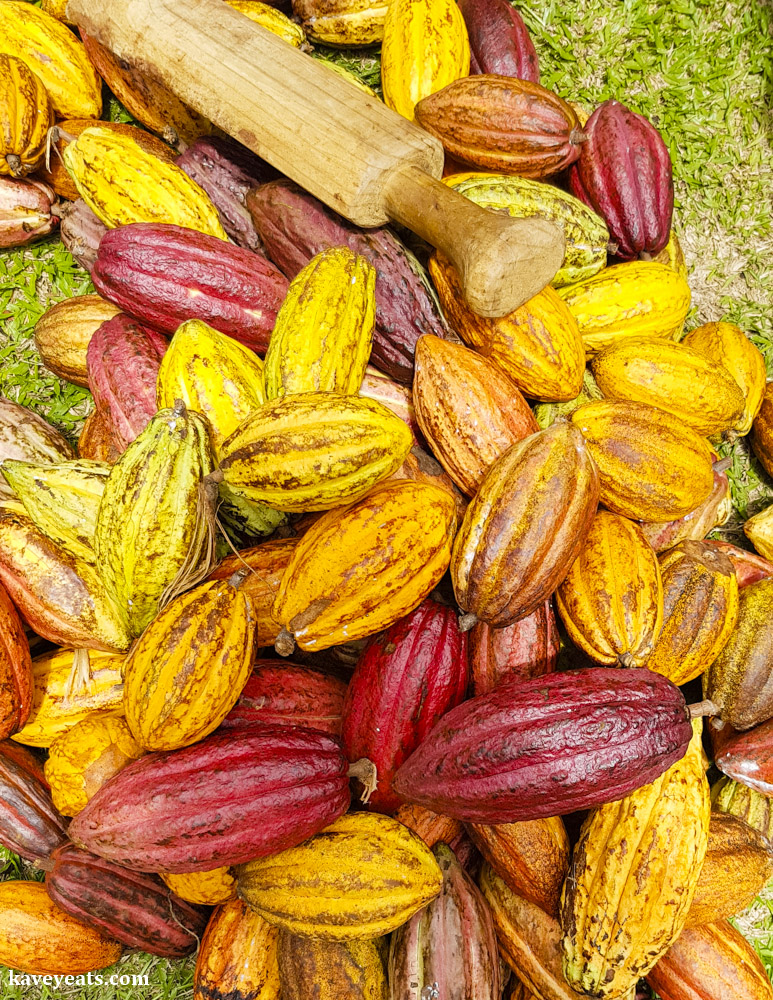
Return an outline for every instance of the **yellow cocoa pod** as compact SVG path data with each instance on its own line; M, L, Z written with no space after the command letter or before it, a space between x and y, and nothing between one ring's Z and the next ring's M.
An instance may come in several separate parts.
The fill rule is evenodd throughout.
M81 197L108 229L135 223L156 223L173 224L227 240L216 209L204 191L176 164L166 162L144 149L130 136L97 125L87 129L65 147L63 157L65 166Z
M101 324L121 312L119 308L96 294L86 294L63 300L46 311L34 326L35 346L46 368L62 379L87 388L88 380L86 354L91 337Z
M64 816L75 816L107 781L130 763L144 755L144 750L133 738L126 722L121 716L101 713L88 716L52 742L45 766L45 775L51 787L51 794L55 806Z
M709 788L703 765L701 737L702 719L693 721L694 734L685 756L658 778L624 798L593 810L583 825L562 894L563 972L573 990L598 998L616 998L636 984L638 977L645 976L683 931L707 849L710 814Z
M256 354L232 338L215 330L202 321L193 319L185 322L177 329L162 360L157 380L157 403L159 408L172 408L177 400L182 400L189 409L202 414L208 419L212 445L217 454L223 442L255 410L265 402L263 387L263 364Z
M84 46L70 30L53 16L22 0L4 0L0 5L0 53L16 57L25 63L42 82L59 118L99 118L102 110L101 81L87 55Z
M278 954L283 1000L310 1000L311 990L315 1000L389 1000L390 994L385 965L385 957L388 950L388 939L339 941L328 941L299 936L280 931Z
M442 89L456 80L468 76L470 68L470 49L467 31L462 13L454 0L391 0L386 16L381 56L381 78L385 104L410 120L414 119L414 107L422 99Z
M412 434L403 421L380 403L362 397L322 391L299 393L272 400L254 412L222 445L220 469L225 484L237 494L283 511L300 512L331 509L364 496L372 486L396 472L412 447Z
M766 795L728 777L724 777L711 788L712 810L730 814L739 818L766 837L768 841L773 842L773 799Z
M2 473L22 503L28 515L38 529L72 555L89 563L95 563L94 538L98 511L110 468L109 464L83 459L45 465L9 460L2 463Z
M586 404L572 413L570 419L581 430L598 470L601 486L601 503L614 512L635 520L661 522L679 518L695 509L710 496L714 483L711 451L706 441L674 415L642 403L603 400Z
M75 975L104 968L116 962L122 954L123 945L88 926L58 907L50 898L44 884L34 881L13 880L0 883L0 963L24 973L44 975Z
M639 525L620 515L601 510L597 514L578 557L572 565L567 576L556 592L557 607L570 638L596 662L608 665L641 666L645 664L660 631L663 613L663 595L660 570L657 557Z
M332 940L370 939L394 931L441 891L442 873L431 851L421 839L396 820L377 813L359 812L345 815L299 846L245 864L237 869L238 895L269 922L297 935Z
M228 5L297 48L303 47L305 40L305 34L301 26L293 21L280 11L259 0L226 0Z
M295 0L293 7L294 14L301 19L303 27L308 37L323 44L338 47L357 47L379 43L383 40L385 19L390 0Z
M719 322L704 324L687 334L682 343L726 369L740 388L744 397L744 405L741 415L732 426L738 435L744 435L748 433L761 406L766 384L766 366L762 354L740 327L730 323Z
M265 395L270 400L297 393L334 391L346 394L359 393L370 355L375 318L375 269L365 258L344 246L331 248L316 255L291 282L286 298L278 313L265 358Z
M606 268L584 281L562 287L557 291L576 319L588 355L592 355L616 342L632 337L652 337L675 340L681 333L691 300L690 289L685 279L670 267L660 263L633 261Z
M654 259L655 262L665 265L676 271L686 282L688 277L688 269L682 248L676 231L671 229L668 242L661 252ZM581 120L581 125L584 124Z
M650 656L645 665L650 669L667 677L678 686L700 676L711 664L725 646L737 622L739 609L739 594L736 573L728 557L717 549L698 541L687 540L679 543L660 557L664 606L663 625Z
M66 24L73 24L68 18L66 9L68 0L42 0L41 5L41 9L46 13Z
M767 473L773 477L773 381L767 383L763 397L763 401L759 411L753 422L752 433L750 439L754 453Z
M744 523L744 532L755 548L764 559L773 560L773 504L749 519Z
M127 627L133 636L139 636L155 617L161 605L208 574L212 557L212 542L201 497L203 480L213 470L206 420L180 403L173 409L161 409L112 467L99 509L95 534L95 551L105 589L124 612Z
M238 587L237 581L209 581L182 595L168 605L146 629L129 654L125 666L124 706L127 723L135 739L145 750L173 750L198 742L216 729L234 705L249 677L254 653L255 619L249 599Z
M448 568L456 525L456 501L451 493L438 487L398 480L380 484L362 499L341 510L332 511L320 517L300 539L283 576L273 609L273 618L283 626L276 643L277 650L288 656L293 649L293 638L302 649L316 651L369 636L380 631L415 608L432 591Z
M57 738L94 713L109 714L122 713L123 688L122 671L125 657L92 650L87 651L89 663L88 680L80 687L69 693L68 684L76 651L69 649L60 649L40 656L32 660L33 678L33 702L27 724L11 738L22 744L40 747L50 747Z
M229 868L223 867L204 872L181 874L161 873L160 877L171 890L179 897L193 903L212 906L227 902L235 897L236 891L236 880L231 874Z
M277 952L278 931L242 901L233 899L217 908L210 919L200 945L194 975L193 999L200 1000L230 997L237 1000L279 1000L281 990Z
M39 77L21 60L12 56L0 54L0 175L9 175L19 178L24 177L38 167L45 153L47 133L54 120L54 112L46 89Z
M741 389L727 369L684 344L650 338L629 338L602 350L592 359L591 366L595 379L605 398L645 403L675 415L703 436L711 436L728 430L739 422L744 408L744 397Z
M430 258L429 269L445 315L464 342L503 371L527 397L554 402L572 400L582 391L585 360L583 344L575 318L554 289L546 288L513 312L502 318L488 319L476 315L466 303L458 276L446 257L436 253Z

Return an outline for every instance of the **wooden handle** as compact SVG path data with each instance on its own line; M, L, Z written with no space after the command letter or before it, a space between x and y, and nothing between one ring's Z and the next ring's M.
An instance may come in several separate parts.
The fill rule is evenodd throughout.
M484 317L499 317L510 313L546 286L563 262L565 247L563 232L555 224L539 219L513 219L507 215L484 210L459 193L415 167L409 166L393 173L384 189L385 205L390 218L412 230L447 256L459 274L465 296L473 311Z
M443 251L457 267L469 305L483 316L498 316L510 312L546 285L563 261L563 237L560 230L541 220L515 220L482 209L441 183L443 149L435 138L220 0L69 0L67 14L73 21L118 56L159 80L185 102L356 225L367 227L398 221Z

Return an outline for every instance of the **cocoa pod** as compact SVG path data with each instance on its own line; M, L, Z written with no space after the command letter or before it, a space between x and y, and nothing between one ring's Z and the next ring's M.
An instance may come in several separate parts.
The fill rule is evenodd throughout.
M636 666L649 665L648 660L661 629L663 614L663 593L660 569L656 555L639 526L624 517L604 510L598 512L578 556L556 593L557 608L572 641L596 662L609 665Z
M720 731L712 732L716 766L729 777L748 786L752 789L767 796L773 796L773 720L768 720L760 725L744 732L737 732L727 725Z
M389 960L390 997L394 1000L410 1000L431 990L448 1000L466 1000L469 996L481 1000L500 1000L501 988L498 951L492 916L481 892L460 864L452 850L446 844L439 844L432 849L444 878L441 893L394 933L391 940Z
M440 841L450 844L465 831L462 824L457 820L433 812L421 806L405 803L396 812L394 818L418 835L430 848Z
M458 487L471 496L475 494L487 470L509 447L538 430L532 413L516 385L493 364L467 348L428 334L420 338L416 346L413 400L419 425L433 452ZM470 400L475 400L474 410L470 405Z
M512 446L490 467L473 501L469 505L454 544L451 571L457 602L464 611L495 627L507 626L533 613L552 593L568 572L592 524L598 501L597 473L579 432L569 424L557 424Z
M738 587L732 564L723 554L712 549L702 542L684 541L660 556L663 587L663 625L646 665L650 669L662 674L679 686L701 675L721 652L736 627L739 606Z
M34 336L36 348L46 368L60 378L83 387L88 387L87 350L90 339L102 323L120 313L118 307L95 294L86 294L63 300L47 310L35 325Z
M250 190L272 179L276 171L244 146L229 137L216 135L199 136L175 161L208 195L217 210L223 227L228 235L237 245L256 252L262 252L262 243L246 205L246 196Z
M199 319L256 351L264 352L280 306L289 286L278 270L263 256L229 244L216 237L174 225L137 223L113 229L102 238L92 277L98 292L138 320L160 331L172 334L186 320Z
M201 943L194 974L193 1000L279 1000L280 987L277 944L278 932L241 900L233 899L218 907L212 915Z
M458 522L460 523L467 505L467 501L450 476L445 472L440 464L427 452L417 445L414 445L402 464L390 478L392 480L405 480L441 488L452 496L455 502Z
M74 458L74 453L68 442L58 431L35 412L0 395L0 462L9 459L43 464L56 462ZM5 481L4 477L0 477L0 500L8 500L14 497L13 491Z
M389 1000L390 994L384 958L386 939L339 941L331 941L298 936L282 930L279 935L278 957L283 1000L337 1000L344 997L348 1000Z
M680 542L687 540L701 541L714 528L726 522L732 511L732 503L729 482L726 472L714 470L714 487L708 498L691 512L676 520L664 522L642 522L641 527L645 536L656 552L660 553L671 548Z
M21 178L36 170L45 156L47 131L54 124L54 112L48 92L40 77L21 59L2 53L0 57L0 119L2 126L0 137L0 174Z
M761 555L768 558L773 557L773 504L747 520L743 527L744 533Z
M754 453L769 476L773 476L773 381L767 383L761 406L753 422L750 440Z
M516 174L527 178L544 179L557 173L577 160L584 137L575 110L558 96L538 83L492 74L467 76L420 100L415 109L417 122L443 143L445 151L456 159L485 171Z
M106 419L95 409L86 419L78 440L78 453L80 458L114 464L121 453L111 431Z
M711 793L713 810L737 817L759 832L769 841L773 842L773 802L769 797L730 778L724 777L712 787Z
M299 726L320 731L336 737L341 733L343 706L347 687L342 681L329 674L282 660L256 659L252 672L237 702L221 724L220 729L237 729L255 724ZM245 593L249 592L244 583L240 589Z
M773 1000L773 988L764 967L752 945L726 919L716 923L686 929L646 977L648 983L663 1000L763 1000Z
M385 406L406 423L413 435L415 443L421 446L425 443L416 415L413 403L411 388L399 384L377 369L369 365L366 369L365 375L358 394L375 400Z
M103 322L91 337L87 351L87 370L89 385L97 409L107 424L110 436L121 452L144 430L156 412L156 384L161 361L167 348L167 340L158 333L141 325L122 312L111 319Z
M727 555L735 569L738 582L739 590L761 580L773 576L773 563L751 552L740 548L722 540L706 539L704 544L712 547Z
M467 639L459 629L454 610L427 599L414 611L369 640L352 675L343 708L342 742L350 762L367 757L377 768L377 786L368 799L368 807L378 812L394 813L402 802L391 787L394 774L444 714L463 700L467 686Z
M394 789L403 799L466 822L497 824L556 816L614 801L656 778L683 756L693 733L682 694L670 681L648 670L595 667L588 670L574 670L501 685L485 695L472 698L446 714L395 775Z
M685 926L690 927L716 922L722 918L732 916L747 908L773 875L773 847L765 836L738 817L720 812L712 812L709 829L708 847Z
M29 643L20 617L5 588L0 583L0 740L4 740L23 727L29 716L32 703L33 679Z
M572 193L595 210L607 223L612 240L617 244L616 256L623 260L652 259L667 245L670 234L674 200L672 166L668 150L659 132L644 116L637 114L616 100L607 100L596 109L583 128L588 140L581 147L579 158L570 171L569 180Z
M168 958L179 958L195 950L206 923L207 911L176 897L157 876L133 872L73 846L68 843L58 848L52 853L45 883L50 898L63 910L83 923L130 947Z
M383 228L362 230L347 222L290 181L280 180L263 185L247 195L247 206L269 256L290 280L318 253L333 246L345 245L368 260L376 270L376 316L371 363L401 384L410 384L413 374L415 345L422 334L430 333L442 338L448 337L448 328L440 313L427 279L415 258L390 230Z
M459 5L467 28L471 53L470 74L497 74L539 83L539 66L537 52L522 18L518 11L504 0L463 0Z
M182 103L173 92L149 74L145 68L136 67L115 55L89 35L80 32L89 59L112 92L135 119L151 131L156 133L172 146L191 143L198 137L211 131L212 125L202 116Z
M720 707L722 719L738 730L747 730L773 717L773 598L773 579L764 579L745 588L740 592L737 622L726 643L707 670L705 689L706 695Z
M83 200L79 198L63 207L61 221L61 238L65 247L85 270L91 272L96 262L99 245L102 238L107 232L107 228Z
M474 696L484 694L506 679L525 680L552 672L555 668L559 650L559 638L556 620L551 601L547 601L530 615L511 625L503 628L492 628L484 622L478 622L470 632L469 653Z
M40 772L37 760L30 752L12 743L4 741L0 745L0 845L32 862L41 861L66 840L66 822L53 805L48 785Z
M566 829L560 817L546 818L491 826L473 823L468 825L468 832L488 864L513 892L539 907L554 918L558 919L561 888L568 871L571 851Z
M47 185L38 181L0 176L0 249L25 245L52 232L57 225L58 219L52 212L55 199L54 191Z

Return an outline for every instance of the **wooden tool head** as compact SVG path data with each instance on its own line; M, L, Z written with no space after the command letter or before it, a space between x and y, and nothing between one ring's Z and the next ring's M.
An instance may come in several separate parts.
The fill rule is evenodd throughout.
M505 315L544 288L563 261L564 243L561 229L541 220L516 220L481 209L440 182L444 151L437 140L343 78L219 0L69 0L68 17L121 58L159 80L184 101L350 221L366 228L397 220L443 251L456 266L471 308L485 316Z

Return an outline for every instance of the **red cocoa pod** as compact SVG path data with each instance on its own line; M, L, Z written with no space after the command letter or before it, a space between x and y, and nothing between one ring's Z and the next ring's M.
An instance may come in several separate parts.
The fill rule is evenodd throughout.
M704 543L721 551L729 557L736 571L739 589L773 576L773 563L752 552L740 548L726 541L706 539Z
M468 674L466 634L459 630L456 613L450 608L427 599L418 608L369 641L360 658L351 680L344 703L342 737L345 751L351 762L366 757L376 765L378 784L367 803L372 810L390 814L398 810L403 800L392 790L393 775L445 713L464 699Z
M52 851L66 841L66 822L53 805L49 789L41 778L38 765L32 756L10 742L1 742L0 747L0 844L29 861L35 862L47 858Z
M507 0L460 0L459 4L467 29L471 53L471 74L495 74L513 77L539 83L539 68L537 52L521 15Z
M207 924L208 910L179 898L155 875L131 871L67 843L52 852L45 882L49 896L59 907L79 920L130 947L167 958L180 958L194 951Z
M269 256L289 279L293 278L315 254L334 246L346 245L369 261L376 270L376 318L371 359L373 365L401 384L410 384L413 374L415 345L422 334L431 333L439 337L448 337L448 331L428 282L416 260L390 230L383 228L363 230L350 224L290 181L281 180L262 185L247 196L247 206Z
M773 1000L773 989L764 967L753 947L726 919L714 923L685 929L671 947L645 978L662 1000Z
M56 227L58 219L52 212L56 195L48 185L38 181L0 176L0 249L24 245L49 234Z
M176 160L177 165L206 192L218 212L221 223L227 234L237 245L256 252L262 252L262 243L246 206L246 196L249 190L274 178L278 174L272 167L238 142L226 136L207 135L196 139Z
M551 601L547 600L533 613L515 624L501 628L493 628L482 622L478 622L469 633L469 655L474 695L486 694L503 680L525 680L552 672L555 668L560 646L557 624Z
M552 674L517 683L502 684L487 694L473 698L446 714L398 771L393 785L400 798L466 822L498 824L562 815L618 799L652 781L685 754L692 732L689 713L680 690L664 677L644 669L596 668Z
M262 726L216 734L184 749L149 754L127 767L104 785L71 823L69 837L78 846L139 872L190 873L239 864L295 846L326 827L347 810L350 802L348 764L337 741L323 733L289 726Z
M91 277L100 294L143 323L172 335L181 323L190 319L198 319L260 353L265 352L278 310L286 295L288 282L274 265L264 257L211 236L173 225L137 223L111 230L103 237Z
M155 331L143 326L123 312L101 324L93 335L87 348L87 368L89 388L94 398L96 408L107 424L110 438L122 452L145 428L156 412L156 382L161 361L167 348L167 339Z
M767 796L773 796L773 718L749 730L739 732L728 725L719 730L712 729L712 739L716 766L725 774Z
M392 935L389 958L390 997L394 1000L408 1000L420 996L451 998L473 997L477 1000L499 1000L501 993L500 965L496 935L490 910L478 887L450 848L438 843L432 851L443 875L443 885L439 894Z
M347 685L336 677L311 668L282 660L257 659L250 677L238 700L221 725L220 729L235 729L245 725L260 724L300 726L338 736L341 732L343 706Z
M673 210L673 174L669 152L659 132L647 119L614 100L607 100L593 113L583 128L588 139L582 146L579 159L570 171L569 180L572 193L595 211L607 224L612 242L617 244L616 254L621 260L650 259L663 250L669 240Z
M573 163L580 154L580 146L585 137L574 109L554 93L537 83L494 74L484 74L465 77L424 98L416 106L415 112L418 123L442 142L446 152L455 158L483 170L515 174L526 178L541 179L557 173Z
M22 728L26 722L30 712L32 702L33 680L29 642L19 615L4 586L0 585L0 739L4 740Z
M65 205L62 210L61 223L61 239L66 248L83 268L91 272L94 266L102 237L108 232L107 228L83 200L79 199L74 202Z

